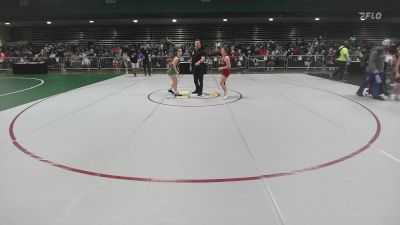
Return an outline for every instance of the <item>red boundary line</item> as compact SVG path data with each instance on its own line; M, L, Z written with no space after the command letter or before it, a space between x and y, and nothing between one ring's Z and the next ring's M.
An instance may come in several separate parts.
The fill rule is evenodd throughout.
M338 159L314 166L296 170L285 172L246 177L228 178L204 179L163 179L153 178L137 177L123 176L101 173L85 170L78 169L57 163L43 158L31 152L18 142L14 132L15 123L20 116L29 109L38 104L50 98L48 98L35 103L21 111L12 121L9 127L9 134L15 146L21 151L30 157L52 166L73 172L92 176L115 179L132 181L153 182L183 183L211 183L228 182L251 181L285 176L317 170L334 165L356 156L367 150L379 137L381 130L381 124L379 119L374 112L362 104L349 98L326 90L316 89L317 90L323 91L342 97L359 105L368 111L374 118L376 122L376 129L375 133L368 143L359 149L352 153Z

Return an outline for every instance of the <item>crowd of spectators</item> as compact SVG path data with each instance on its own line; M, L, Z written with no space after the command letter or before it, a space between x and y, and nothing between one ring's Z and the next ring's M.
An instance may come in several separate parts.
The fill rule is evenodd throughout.
M182 48L185 57L189 57L194 48L193 42L172 42L166 38L166 41L147 43L123 43L112 45L102 45L91 42L75 44L64 42L57 42L45 44L38 44L30 43L23 45L11 45L3 48L1 52L6 57L19 57L34 61L41 58L67 58L71 60L79 60L83 63L90 63L90 58L101 57L107 57L122 61L125 55L138 54L139 59L144 59L143 50L146 49L151 58L164 57L171 56L174 49L178 48ZM345 41L335 41L327 40L320 36L311 40L306 40L298 38L288 43L278 43L273 41L255 42L234 42L204 41L203 46L210 57L219 55L219 47L223 46L229 48L229 54L238 67L243 63L243 59L250 57L254 63L268 56L276 56L287 57L291 55L298 55L307 56L320 55L324 56L324 64L334 64L333 56L338 47L344 43L347 45L353 60L365 62L369 51L374 45L365 41L358 41L354 35ZM270 65L278 62L271 57ZM154 60L158 64L162 64L161 61ZM155 67L163 65L153 65Z
M105 46L107 45L97 45L92 42L77 44L59 42L55 42L50 44L39 44L29 43L24 45L3 47L3 51L6 57L33 57L37 56L44 57L50 57L62 53L66 57L72 57L84 54L88 56L115 57L116 54L124 52L125 50L142 49L146 46L150 49L152 56L167 56L171 55L174 48L182 48L183 52L190 53L194 48L193 43L188 43L164 41L163 42L141 43L121 43L117 45ZM297 39L288 43L277 43L273 41L255 42L251 43L237 42L212 42L208 41L203 43L206 52L211 56L219 54L218 47L224 46L229 48L233 56L243 54L244 56L273 55L305 55L309 54L316 55L321 55L325 54L341 45L343 41L326 41L321 36L312 40ZM353 37L348 40L349 48L356 53L357 49L370 48L369 43L365 42L359 42Z

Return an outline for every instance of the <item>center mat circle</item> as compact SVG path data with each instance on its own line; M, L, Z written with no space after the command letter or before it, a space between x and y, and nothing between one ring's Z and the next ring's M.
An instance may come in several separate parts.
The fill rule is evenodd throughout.
M229 97L225 100L221 96L217 89L210 88L202 92L204 96L198 96L194 94L187 90L180 90L179 93L181 96L176 97L169 92L168 93L168 89L164 89L158 90L148 94L148 100L158 104L170 106L185 107L199 107L216 106L223 105L231 103L238 101L242 98L242 94L240 92L232 90L228 90Z

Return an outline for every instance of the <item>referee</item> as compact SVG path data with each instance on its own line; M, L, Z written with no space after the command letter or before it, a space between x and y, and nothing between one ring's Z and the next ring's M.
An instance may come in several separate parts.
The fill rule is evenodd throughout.
M193 94L197 94L197 96L202 96L203 94L203 82L204 74L206 70L205 59L205 53L202 47L200 39L196 39L195 42L195 49L192 56L191 67L190 67L193 73L194 79L194 83L196 88L194 92L191 93Z

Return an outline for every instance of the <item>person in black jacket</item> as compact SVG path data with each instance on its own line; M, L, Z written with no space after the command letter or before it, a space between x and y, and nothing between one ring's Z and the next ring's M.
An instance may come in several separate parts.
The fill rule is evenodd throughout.
M150 58L150 51L147 46L147 44L142 51L143 57L144 55L143 61L143 65L145 77L148 73L151 77L151 73Z
M196 87L195 91L191 93L193 94L197 94L198 96L202 96L203 94L203 82L204 74L206 70L205 57L205 53L200 40L196 38L195 43L195 49L192 55L191 67L190 68L193 73L195 87Z

